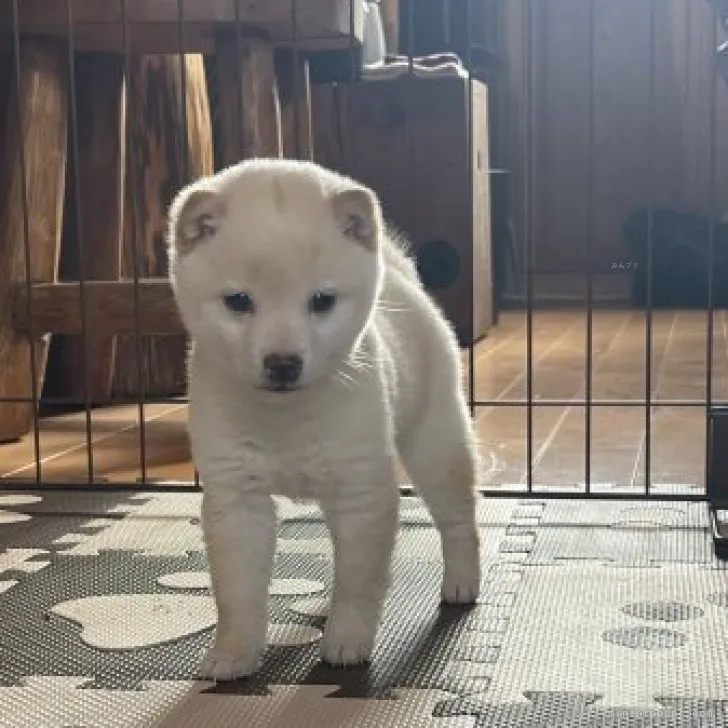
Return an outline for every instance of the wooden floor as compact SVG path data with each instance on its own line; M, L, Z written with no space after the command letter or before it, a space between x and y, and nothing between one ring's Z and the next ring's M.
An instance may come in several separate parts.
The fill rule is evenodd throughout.
M706 366L707 318L704 311L659 311L654 313L652 336L652 397L650 449L651 483L665 487L682 484L702 485L704 479L705 427ZM585 481L586 410L582 403L586 390L587 317L585 312L543 311L533 313L532 483L547 486L572 486ZM592 399L626 401L629 406L594 404L591 419L591 483L643 488L648 448L645 405L646 341L645 312L598 311L593 314ZM501 316L498 328L474 351L476 399L495 403L477 409L477 422L485 463L485 483L493 488L527 482L527 348L525 312L509 312ZM91 422L93 480L136 483L139 479L185 481L193 479L185 430L186 408L183 402L144 406L144 468L140 454L142 435L137 405L93 410ZM40 426L39 449L43 482L87 482L90 477L85 414L75 413L43 418ZM0 446L0 479L36 480L33 435L18 443ZM728 401L728 314L715 312L713 359L713 400ZM664 403L676 400L697 402L688 407ZM563 400L558 406L548 405L548 400Z

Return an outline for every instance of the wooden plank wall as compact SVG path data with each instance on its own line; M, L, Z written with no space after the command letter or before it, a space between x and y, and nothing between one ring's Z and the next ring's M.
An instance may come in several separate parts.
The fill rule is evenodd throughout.
M513 207L520 246L527 231L526 154L528 133L531 137L531 208L536 270L546 272L584 271L587 230L592 227L592 268L596 272L608 271L613 263L624 258L621 234L622 221L633 209L651 203L705 214L709 210L710 106L714 87L717 106L718 131L715 149L720 209L728 209L728 135L719 131L728 115L728 89L714 74L715 41L726 40L716 21L711 0L593 0L593 41L590 37L590 0L509 0L503 3L502 40L508 99L500 123L506 135L506 160L514 172ZM531 126L527 122L529 100L525 75L529 34L531 51ZM650 121L650 75L654 69L653 125ZM593 146L590 154L590 98L593 98ZM650 143L654 161L653 180L648 173ZM526 3L532 3L529 24Z

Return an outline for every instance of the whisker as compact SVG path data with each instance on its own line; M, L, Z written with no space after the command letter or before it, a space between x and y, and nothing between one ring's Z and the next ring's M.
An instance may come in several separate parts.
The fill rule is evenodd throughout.
M368 370L373 368L374 364L373 362L367 359L363 358L358 358L351 357L344 362L344 366L348 366L355 371L360 372Z
M340 370L335 373L335 378L345 387L348 389L353 389L353 385L357 384L354 379Z

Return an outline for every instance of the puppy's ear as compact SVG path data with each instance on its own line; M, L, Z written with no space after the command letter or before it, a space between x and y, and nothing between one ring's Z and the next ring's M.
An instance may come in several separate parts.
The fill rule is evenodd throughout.
M378 200L374 192L364 187L356 186L339 190L332 195L331 201L337 226L346 237L372 251L376 250L379 244L382 225L382 214Z
M171 204L169 212L168 243L175 253L184 255L213 238L220 227L225 211L224 201L221 195L212 189L200 187L191 187L181 191Z

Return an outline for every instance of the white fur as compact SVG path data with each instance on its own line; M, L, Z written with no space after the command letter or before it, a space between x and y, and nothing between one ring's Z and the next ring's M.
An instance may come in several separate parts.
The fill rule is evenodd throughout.
M201 671L204 678L230 679L255 672L266 644L269 589L277 526L272 494L319 501L333 538L335 557L334 589L321 648L322 657L332 664L351 664L369 659L389 583L391 555L397 526L398 492L394 464L399 457L424 499L442 536L444 570L441 596L446 602L471 603L478 597L480 572L473 489L476 477L476 440L462 391L459 351L452 331L419 282L413 265L383 225L376 197L356 183L308 162L259 160L242 163L182 190L170 212L171 279L181 314L191 336L189 428L193 457L204 485L202 521L218 614L216 641L204 658ZM304 363L300 390L276 394L261 388L263 355L278 351L301 354ZM335 201L342 192L361 190L353 209L372 236L363 242L346 235ZM316 317L307 310L308 298L320 288L337 292L339 301L331 314ZM233 314L224 308L220 296L236 291L250 292L257 304L255 314ZM194 240L195 221L204 214L204 222Z

